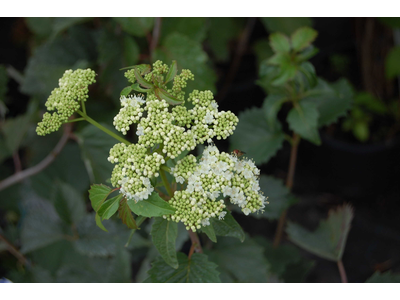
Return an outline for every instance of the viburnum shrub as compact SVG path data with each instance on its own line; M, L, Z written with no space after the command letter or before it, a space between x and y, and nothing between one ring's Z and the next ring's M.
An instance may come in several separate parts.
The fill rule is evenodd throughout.
M117 213L124 223L134 232L146 218L155 218L152 233L154 244L167 264L178 269L181 255L177 256L174 246L177 233L177 223L182 222L188 231L192 241L192 246L187 259L208 260L204 254L192 252L203 252L196 231L200 230L208 235L212 241L216 241L216 235L229 235L226 229L240 228L227 209L229 203L236 205L246 215L263 211L267 201L260 189L259 180L260 171L251 159L238 155L239 151L228 153L220 151L213 143L213 139L222 140L233 134L239 120L231 111L220 111L211 91L202 91L194 90L187 94L185 90L188 80L195 80L192 71L183 69L179 75L176 60L169 66L157 60L152 67L145 64L129 67L125 75L131 85L122 90L120 98L121 107L113 122L116 129L125 136L132 129L137 137L137 143L132 143L106 128L88 116L85 106L88 95L88 86L95 82L96 73L89 69L67 70L59 81L59 87L53 90L46 103L46 108L51 112L46 112L37 127L37 135L45 135L58 130L63 123L86 120L119 141L110 149L108 161L115 165L111 175L112 188L102 184L92 185L89 194L92 206L96 213L96 223L101 229L107 230L101 222ZM209 276L204 276L203 281L219 281L214 263L207 262ZM197 146L206 144L200 156L190 154ZM118 196L107 199L110 194L119 190ZM81 116L73 119L74 112ZM152 281L156 280L150 270Z

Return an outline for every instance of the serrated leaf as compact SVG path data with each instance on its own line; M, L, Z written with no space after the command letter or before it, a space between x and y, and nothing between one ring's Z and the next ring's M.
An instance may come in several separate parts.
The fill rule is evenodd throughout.
M310 44L317 38L318 32L315 30L309 27L304 27L297 29L291 36L291 41L293 49L297 51L300 51L311 45Z
M306 102L301 102L297 105L291 109L287 117L287 121L289 124L290 129L299 134L303 138L317 145L321 145L321 142L318 131L318 121L319 113L314 103Z
M305 26L312 26L312 22L311 18L305 17L265 17L261 18L261 20L264 25L269 32L277 32L275 31L281 32L288 35L292 34L296 29Z
M173 60L169 70L165 78L165 83L167 83L174 79L175 75L176 77L177 71L177 64L176 60Z
M243 230L239 224L233 217L229 211L228 210L223 220L220 220L215 218L211 218L210 221L211 225L209 226L213 226L214 231L216 235L221 236L225 236L234 237L238 239L242 242L243 242L245 238L245 234Z
M337 209L336 211L330 209L327 220L321 221L317 229L313 232L308 231L299 225L289 222L286 231L291 241L300 247L316 255L329 260L337 261L341 260L353 217L353 210L350 205L345 204Z
M283 34L281 33L274 33L269 36L270 45L274 52L279 53L287 53L289 52L291 48L289 38Z
M127 227L133 229L138 229L136 222L132 215L131 210L128 205L126 198L125 197L120 200L120 204L118 210L118 216Z
M121 92L120 95L123 96L128 96L131 91L133 90L131 86L127 86L129 87L125 87Z
M172 214L175 212L175 209L173 208L165 201L155 192L153 192L148 199L136 202L132 200L128 201L127 203L132 211L137 215L148 217L155 217Z
M321 79L318 79L318 83L314 89L309 91L309 95L300 101L303 103L314 103L316 106L319 113L318 127L324 126L336 122L339 117L344 116L351 107L353 100L353 92L349 82L345 79L341 79L331 85Z
M102 230L106 232L108 232L108 231L104 226L102 223L102 220L99 214L97 213L96 212L95 219L96 225Z
M154 22L154 18L150 17L114 17L113 19L118 23L120 24L124 31L128 33L138 37L142 37L146 35L152 29Z
M62 182L58 182L56 187L56 191L55 196L53 202L58 214L62 220L69 224L77 224L84 216L86 212L85 203L83 197L74 187L67 183Z
M392 79L397 76L400 75L400 46L395 46L397 47L393 47L387 55L385 59L385 70L386 76L388 79Z
M267 282L267 278L269 266L263 255L263 248L247 236L246 239L243 243L231 238L221 238L211 251L206 251L211 261L218 262L218 266L217 270L221 271L221 275L225 274L228 276L222 277L230 281L227 282L246 282L250 283L263 282Z
M393 273L390 271L384 272L386 273L381 273L377 271L368 279L367 279L366 283L400 283L400 274L398 273Z
M283 104L287 99L286 97L282 95L278 95L270 94L265 99L262 108L266 117L267 122L269 127L273 130L277 130L280 128L280 124L277 115Z
M180 100L176 98L161 88L156 88L155 87L154 92L156 96L159 100L164 100L171 105L178 105L184 103L184 100Z
M205 226L201 228L201 231L207 235L209 239L215 243L217 243L217 239L214 229L212 225L208 225L210 226Z
M97 212L98 214L102 219L102 220L111 218L117 211L119 207L119 203L123 196L122 194L107 200L101 205Z
M269 204L265 205L264 212L256 214L252 214L253 217L258 218L266 218L270 220L277 220L283 212L296 202L296 200L290 192L284 185L282 181L278 179L271 176L261 175L259 181L261 190L268 199Z
M178 232L178 227L176 222L167 220L162 218L156 218L152 226L151 233L153 242L158 251L166 263L175 269L179 268L178 267L178 262L175 247L176 240Z
M112 192L112 188L102 184L96 184L92 185L89 191L89 197L94 211L98 211L98 210L105 200L111 193Z
M239 113L239 122L234 133L230 138L231 145L230 146L231 150L238 149L245 152L248 156L253 158L256 164L260 164L268 162L271 157L273 157L282 146L284 139L284 134L280 128L273 130L269 127L262 109L254 107L243 112Z
M152 268L148 271L149 277L145 282L160 283L220 283L219 273L216 270L217 266L215 263L208 261L207 255L198 253L194 253L189 261L187 256L183 253L179 252L177 256L179 267L175 269L168 265L162 258L158 258L152 265Z

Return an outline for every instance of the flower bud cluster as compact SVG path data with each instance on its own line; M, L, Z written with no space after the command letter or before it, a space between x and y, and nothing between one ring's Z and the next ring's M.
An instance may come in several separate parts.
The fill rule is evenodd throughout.
M89 69L84 70L80 69L75 70L77 71L67 70L59 81L59 87L54 89L45 104L48 111L56 111L51 114L47 111L43 116L42 121L38 123L36 130L37 134L42 136L58 130L62 124L66 122L71 115L80 108L81 102L85 102L88 97L88 86L95 82L95 72Z
M142 106L145 101L142 97L138 96L121 96L120 100L122 107L119 112L114 118L113 124L117 130L122 132L125 136L128 130L129 130L129 126L133 123L138 123L139 119L142 117L144 109Z
M150 182L150 178L159 176L158 172L162 164L166 163L163 156L155 152L149 155L146 147L140 144L135 144L127 145L120 143L115 145L111 148L108 160L116 165L113 170L111 180L112 185L121 187L120 191L130 200L140 201L144 199L147 199L154 189Z
M164 217L170 220L181 221L186 225L187 229L191 229L194 231L210 224L208 219L215 216L223 220L225 204L223 200L218 200L221 196L230 198L230 202L239 206L245 215L262 210L265 206L266 199L260 192L258 177L260 171L251 160L243 159L239 159L235 156L224 152L220 152L215 146L207 146L204 151L199 164L193 155L189 155L178 162L175 168L171 170L177 182L182 183L187 183L186 189L175 193L173 198L169 202L176 210L174 215Z

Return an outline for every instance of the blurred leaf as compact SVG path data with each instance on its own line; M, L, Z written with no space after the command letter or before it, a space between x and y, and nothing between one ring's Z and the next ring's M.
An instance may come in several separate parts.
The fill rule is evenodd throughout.
M91 17L58 17L53 19L53 23L51 27L52 29L52 37L54 37L63 31L74 25L86 22L92 19Z
M201 229L201 231L207 235L209 239L215 243L217 243L217 240L216 235L214 229L212 225L208 226L203 226Z
M173 214L175 211L175 209L171 207L168 203L159 196L157 192L153 192L148 199L136 202L134 200L130 200L127 202L131 210L137 215L148 217L157 217L165 215Z
M82 218L86 212L85 204L84 200L82 196L74 187L69 184L60 181L56 185L56 192L53 201L56 210L58 214L62 220L69 224L77 224Z
M259 72L259 78L256 82L258 85L262 87L267 94L273 94L286 95L287 93L286 88L283 86L277 86L272 84L273 80L278 77L280 73L280 69L279 67L274 65L270 65L267 60L261 62Z
M128 33L138 37L142 37L149 33L153 26L154 20L154 18L150 17L114 17L113 19L118 23L121 25L122 29Z
M388 112L388 110L384 103L368 92L360 92L355 95L354 100L354 104L358 106L358 105L363 107L373 112L378 114L382 114L382 115Z
M303 85L305 90L308 90L313 88L317 85L318 81L316 74L315 68L314 67L311 63L306 61L306 62L301 63L299 67L299 73L302 78Z
M107 160L110 150L118 141L114 138L99 129L93 125L88 125L81 130L80 132L76 134L81 151L82 158L92 183L105 183L111 176L114 165ZM114 129L105 124L101 123L106 128L119 135Z
M207 252L211 261L218 262L218 266L217 270L222 274L226 274L228 276L222 277L233 282L245 282L252 283L267 282L267 274L269 267L263 255L263 248L252 240L248 236L244 242L239 242L238 240L230 238L220 238L217 244L214 245L213 249Z
M160 59L166 63L171 61L176 60L178 64L178 69L187 69L191 70L195 77L195 82L188 82L186 91L192 91L193 89L204 90L210 90L214 93L216 91L215 84L216 80L216 76L213 70L208 65L208 57L202 48L202 45L198 42L192 40L184 35L177 33L172 33L166 37L160 48L155 51L154 56L154 60Z
M260 183L260 188L268 199L269 204L266 205L263 213L252 214L253 217L258 218L266 218L270 220L278 220L283 211L287 209L292 205L297 202L295 197L293 196L280 179L275 178L271 176L261 175L259 183Z
M259 39L254 43L253 47L257 57L257 66L259 66L260 65L262 61L269 59L274 53L272 49L269 44L269 40L265 38L261 39Z
M246 152L248 156L253 158L256 164L260 164L268 162L271 157L273 157L282 146L284 139L284 134L280 128L273 130L269 127L263 110L259 108L254 107L243 112L239 113L239 122L234 133L230 138L231 145L230 146L231 150L236 149Z
M392 79L400 75L400 46L395 46L397 47L393 47L387 55L385 61L385 66L386 76L388 79Z
M31 117L27 114L23 114L14 118L9 118L5 120L1 127L1 131L4 133L5 143L8 149L10 154L18 150L29 128L32 124L30 121Z
M185 225L181 222L179 222L178 224L177 222L178 228L178 232L176 240L175 247L177 252L180 251L185 242L187 241L189 237L189 233L186 229Z
M203 42L206 37L207 27L206 18L202 17L168 17L162 18L161 29L161 42L165 38L172 33L178 33L184 35L193 40L197 42Z
M48 17L26 17L25 20L28 28L36 35L43 38L51 35L54 18Z
M308 60L316 55L319 51L319 50L312 45L310 45L310 46L303 50L301 53L297 54L296 59L299 62L307 61Z
M173 221L169 221L165 219L159 217L154 219L155 221L152 226L151 233L153 242L158 251L166 263L175 269L179 268L178 267L178 263L177 256L175 248L176 240L178 232L178 228L177 223Z
M184 253L179 252L177 255L179 265L178 269L175 269L170 266L161 258L159 258L152 264L152 268L148 271L149 277L145 282L160 283L168 282L187 283L217 283L221 282L217 270L216 272L217 265L212 262L208 261L207 255L198 253L193 254L190 260L188 258Z
M298 29L291 35L291 40L293 49L296 51L300 51L308 47L316 38L318 34L318 32L317 31L309 27L302 27Z
M109 195L111 194L112 190L111 188L105 185L101 184L93 184L95 185L91 185L89 192L89 197L91 201L92 208L96 211L98 211L98 210L108 196Z
M299 28L304 26L308 26L310 27L312 26L312 22L311 18L305 17L262 17L261 20L265 27L270 33L275 32L281 32L288 35L292 34L295 30Z
M353 99L353 93L352 88L346 79L341 79L331 84L329 84L321 79L318 79L317 86L313 90L309 91L309 95L302 100L301 103L314 103L316 106L319 113L318 127L324 126L336 122L338 118L345 115L352 105Z
M209 19L210 24L209 29L208 39L207 41L214 55L218 61L228 61L230 52L229 46L229 42L238 36L241 28L237 24L233 18L229 17L214 17Z
M123 198L120 202L120 204L118 210L118 216L127 227L133 229L138 229L136 222L132 215L131 210L128 205L126 198Z
M368 122L364 121L356 121L353 126L352 131L354 135L358 140L362 142L366 142L369 138L370 134L369 129Z
M269 37L270 45L274 52L279 53L287 53L290 51L291 47L290 42L288 37L281 33L277 32L278 33L272 33Z
M262 109L263 110L269 127L272 131L280 129L280 123L277 117L278 113L281 108L282 104L288 99L284 96L280 95L269 94L265 99L263 104Z
M132 37L126 36L123 39L123 41L124 61L126 65L135 65L139 60L140 50L138 45L135 40Z
M120 194L119 195L105 201L98 210L97 212L100 217L102 217L102 220L106 219L110 219L117 211L119 207L119 203L123 196L124 195Z
M378 271L377 271L368 279L367 279L366 283L400 283L400 274L398 273L393 273L390 271L384 272L386 273L381 273Z
M398 17L379 17L378 19L384 24L392 28L400 28L400 18Z
M243 242L245 238L245 234L242 228L241 227L233 217L229 211L225 211L227 212L223 220L221 220L214 218L210 218L210 222L212 227L213 227L215 234L215 235L222 236L227 236L236 238Z
M25 70L25 79L21 87L21 91L28 95L35 95L43 101L48 98L52 90L58 86L58 81L67 69L86 68L90 62L94 60L96 54L94 44L94 33L88 29L76 26L68 30L68 35L59 36L53 40L49 40L34 50L33 56L29 59L28 64Z
M174 60L171 65L169 70L165 78L165 83L172 81L175 77L177 73L177 62Z
M289 222L286 231L291 241L300 247L316 255L329 260L337 261L341 260L353 217L353 209L348 205L346 204L336 210L330 210L326 220L321 221L316 231L311 232L296 224Z
M287 121L289 124L290 129L299 134L303 138L317 145L321 145L321 142L318 131L318 120L319 114L315 104L308 102L309 103L300 102L298 105L291 109L287 117Z
M25 195L21 195L24 200L22 205L22 209L21 242L22 246L21 251L24 254L49 245L64 238L63 226L62 222L52 204L40 198L30 190L28 191L25 186Z

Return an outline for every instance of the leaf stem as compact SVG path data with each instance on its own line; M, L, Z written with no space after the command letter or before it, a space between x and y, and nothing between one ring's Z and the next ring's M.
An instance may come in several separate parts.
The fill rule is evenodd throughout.
M289 190L290 191L292 189L293 185L295 170L297 158L298 147L300 140L301 139L299 135L295 133L293 133L291 150L289 166L288 174L286 182L286 186ZM286 221L287 209L282 212L282 213L279 219L277 228L274 240L273 245L275 248L279 246L283 233L284 228Z
M83 100L81 100L81 105L83 113L86 115L86 108Z
M194 252L200 253L204 253L203 252L197 233L192 231L193 230L189 230L189 235L192 243L190 251L188 256L189 260Z
M348 283L346 272L344 266L341 259L337 263L341 279L342 283Z
M68 121L64 123L71 123L80 121L84 121L86 119L82 118L76 118L74 119L68 120Z
M127 145L130 145L131 143L116 134L98 123L83 112L79 110L77 110L77 113L81 115L84 119L104 132L113 137L119 141Z

